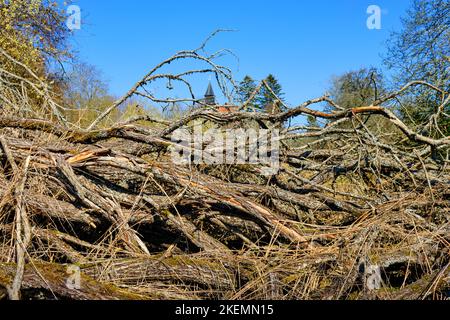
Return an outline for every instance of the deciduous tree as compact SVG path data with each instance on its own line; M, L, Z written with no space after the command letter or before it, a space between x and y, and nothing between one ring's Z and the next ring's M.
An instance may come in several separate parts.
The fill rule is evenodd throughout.
M402 20L402 30L392 33L388 43L388 50L384 61L387 67L394 71L395 75L393 86L397 87L401 84L405 84L411 81L422 80L441 88L448 92L450 91L450 35L450 2L446 0L414 0L406 15ZM427 87L421 86L414 89L401 100L400 111L404 120L410 124L418 125L428 122L431 115L436 114L444 99L442 95ZM447 136L450 132L449 119L442 115L437 121L442 127L446 128ZM445 112L440 114L448 113L450 107L448 102L444 107Z

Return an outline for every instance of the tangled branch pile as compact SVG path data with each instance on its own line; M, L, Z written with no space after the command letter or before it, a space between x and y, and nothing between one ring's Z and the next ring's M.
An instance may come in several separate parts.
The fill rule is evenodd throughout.
M325 102L341 109L326 97L306 102L301 106L274 113L251 112L245 103L234 112L223 113L210 106L204 106L173 122L141 117L98 130L97 124L112 110L157 77L183 82L187 73L177 75L155 74L156 68L84 131L64 122L63 108L53 101L43 83L14 76L2 71L0 78L1 111L0 118L0 298L145 299L435 299L449 297L450 230L449 207L450 190L449 153L450 138L433 136L431 128L437 123L432 120L426 133L411 129L390 110L389 103L413 86L427 86L443 94L443 104L434 117L448 117L444 109L450 98L450 94L425 83L414 82L368 106L328 113L315 111L311 105ZM189 127L196 119L225 128L255 126L271 130L282 127L279 171L271 176L263 175L261 165L174 165L169 154L175 144L170 137L176 128ZM307 115L327 120L326 126L311 128L286 126L290 119ZM73 264L81 269L80 288L69 287L66 282L74 277L66 272ZM27 89L39 93L42 98L40 107L28 106ZM227 75L222 68L211 63L211 69L190 72L214 72L217 77ZM182 52L181 57L211 61L193 52ZM163 64L180 59L177 55ZM153 101L162 100L146 95Z

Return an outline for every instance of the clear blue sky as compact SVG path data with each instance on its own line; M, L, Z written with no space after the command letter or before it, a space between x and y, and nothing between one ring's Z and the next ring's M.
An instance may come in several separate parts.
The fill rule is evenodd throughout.
M221 34L211 43L210 51L221 48L231 49L239 58L239 62L233 59L223 61L231 66L238 81L247 73L256 79L261 79L271 72L278 78L284 89L288 103L294 105L322 95L326 89L332 76L365 66L381 67L381 55L384 51L384 43L391 31L400 27L400 16L404 15L411 1L407 0L315 0L270 1L234 0L214 1L192 0L188 1L172 0L159 1L153 0L80 0L75 2L82 9L82 30L75 32L75 44L81 59L98 67L109 81L112 94L121 96L152 67L178 50L195 48L214 30L220 28L234 29L238 32ZM382 30L370 30L366 27L367 7L372 4L382 7ZM206 88L208 80L206 76L194 81L194 88L201 96Z

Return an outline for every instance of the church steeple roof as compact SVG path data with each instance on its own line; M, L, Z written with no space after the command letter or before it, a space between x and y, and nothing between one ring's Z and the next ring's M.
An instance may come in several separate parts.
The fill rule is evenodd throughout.
M213 88L211 83L210 81L207 89L207 90L205 94L205 97L215 97L215 92L214 94Z
M215 105L216 103L215 99L215 95L211 82L209 82L209 84L203 100L204 103L208 105Z

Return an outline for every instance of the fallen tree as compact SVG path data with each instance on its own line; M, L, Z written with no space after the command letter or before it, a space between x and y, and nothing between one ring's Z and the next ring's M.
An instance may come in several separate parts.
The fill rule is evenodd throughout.
M226 94L226 81L233 81L227 69L211 62L217 54L206 57L199 55L198 50L181 52L156 67L86 129L79 128L63 120L61 107L52 100L43 84L23 83L24 88L41 91L47 100L46 112L19 113L10 98L17 102L20 92L8 85L8 74L0 73L2 102L0 121L0 298L141 299L421 299L449 297L449 153L450 139L439 134L439 128L423 133L409 127L398 118L389 103L412 86L425 85L443 94L442 106L434 116L446 117L450 94L424 82L413 82L396 92L374 101L373 105L327 113L312 110L311 105L327 103L342 109L325 96L277 113L253 112L245 103L226 113L218 112L216 107L205 105L172 122L145 116L132 118L108 128L96 128L100 121L127 99L136 94L156 102L173 103L173 99L160 99L138 91L156 79L164 78L179 81L190 87L184 77L193 73L214 72ZM174 148L181 147L170 137L178 129L192 130L197 121L219 128L259 127L270 132L280 127L280 165L278 171L268 175L261 164L175 165L170 155ZM160 67L185 58L200 60L210 65L210 69L192 70L178 75L156 74ZM288 126L289 119L308 115L326 120L326 125L320 127ZM80 288L67 288L67 268L76 265L80 271ZM187 101L201 103L193 94Z

